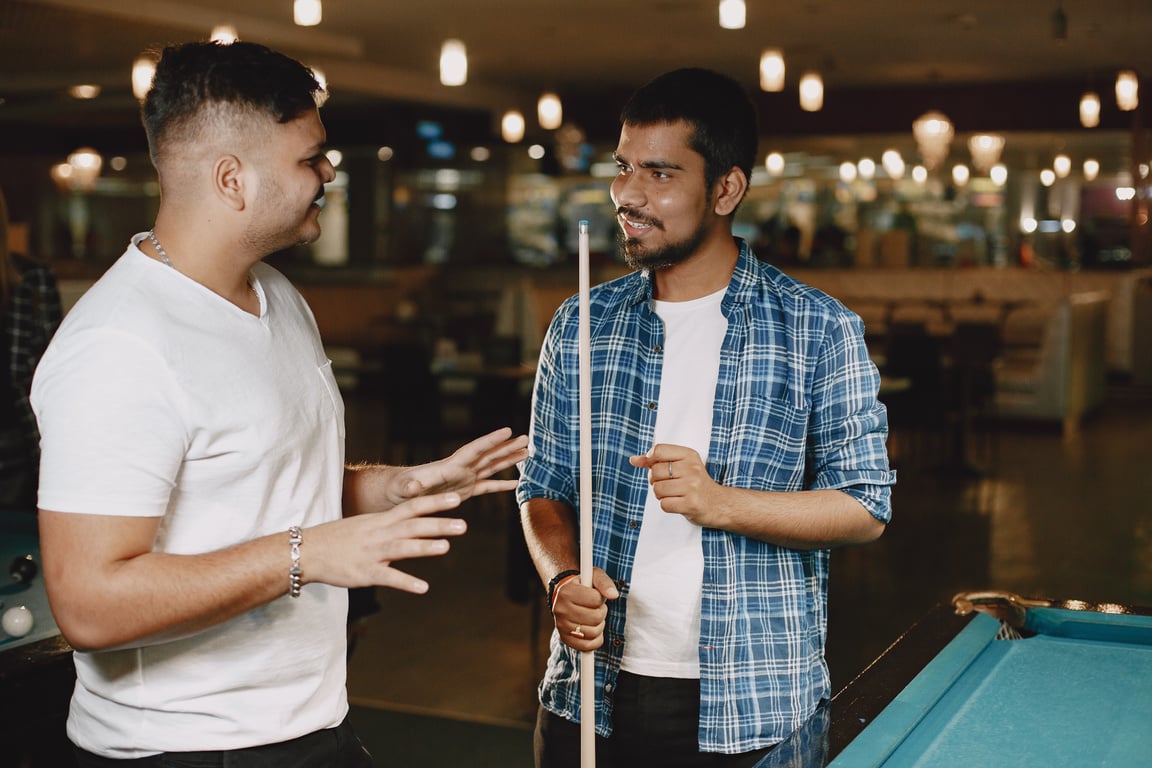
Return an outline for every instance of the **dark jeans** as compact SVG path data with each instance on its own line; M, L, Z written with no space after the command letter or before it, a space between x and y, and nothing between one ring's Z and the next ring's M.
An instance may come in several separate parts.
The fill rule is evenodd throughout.
M373 762L346 720L336 728L326 729L284 742L228 751L178 752L166 753L138 759L120 760L101 757L76 748L77 768L110 768L127 765L143 768L372 768Z
M776 747L732 755L699 752L698 747L699 681L644 677L621 671L616 684L612 737L606 739L596 736L596 768L632 768L643 765L658 765L662 768L814 768L826 764L828 709L826 702L800 731ZM535 765L539 768L580 768L580 727L540 707L534 738Z

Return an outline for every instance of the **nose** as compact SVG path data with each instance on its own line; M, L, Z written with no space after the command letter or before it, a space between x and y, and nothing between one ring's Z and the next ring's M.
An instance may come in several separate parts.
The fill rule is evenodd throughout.
M318 167L321 174L322 183L325 185L334 181L336 173L334 167L329 158L325 155Z
M646 200L642 187L635 179L635 175L630 173L622 173L617 175L610 186L610 193L615 207L641 208Z

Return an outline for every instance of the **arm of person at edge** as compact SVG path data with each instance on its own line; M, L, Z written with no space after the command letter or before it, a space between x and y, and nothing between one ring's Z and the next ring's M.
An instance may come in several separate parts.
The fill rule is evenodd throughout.
M145 645L192 635L287 594L290 553L287 530L208 553L185 556L152 551L162 518L77 514L40 509L40 540L46 585L55 618L62 634L76 650L88 651ZM525 436L511 438L507 427L471 441L443 460L408 468L377 466L348 467L345 473L344 518L304 529L301 549L302 583L323 583L340 587L384 586L418 594L426 592L429 584L392 566L397 560L443 555L449 549L448 537L464 534L467 524L461 519L435 516L476 495L511 490L516 481L492 479L494 475L525 458Z

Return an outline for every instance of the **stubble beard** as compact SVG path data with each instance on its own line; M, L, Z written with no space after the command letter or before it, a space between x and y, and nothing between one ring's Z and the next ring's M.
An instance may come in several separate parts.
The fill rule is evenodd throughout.
M685 262L696 252L707 236L706 222L702 219L694 233L687 238L678 242L666 243L654 249L646 249L640 239L627 237L622 231L619 235L623 256L626 264L633 269L645 269L655 271L664 270ZM662 225L653 221L653 226L663 229Z

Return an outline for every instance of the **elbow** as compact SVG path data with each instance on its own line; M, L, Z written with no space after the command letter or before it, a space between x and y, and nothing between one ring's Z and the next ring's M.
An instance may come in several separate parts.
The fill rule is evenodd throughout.
M90 652L105 650L112 646L102 632L90 622L55 614L56 623L61 635L75 651Z
M873 542L879 539L883 534L887 527L887 523L875 517L869 512L865 511L865 514L859 518L860 522L850 544L865 544Z
M101 616L101 611L85 607L83 598L70 598L50 588L48 594L52 614L61 635L74 650L84 652L108 650L122 644L125 640L122 629L117 623Z
M870 522L864 529L860 543L870 543L879 539L886 530L887 524L869 515Z

